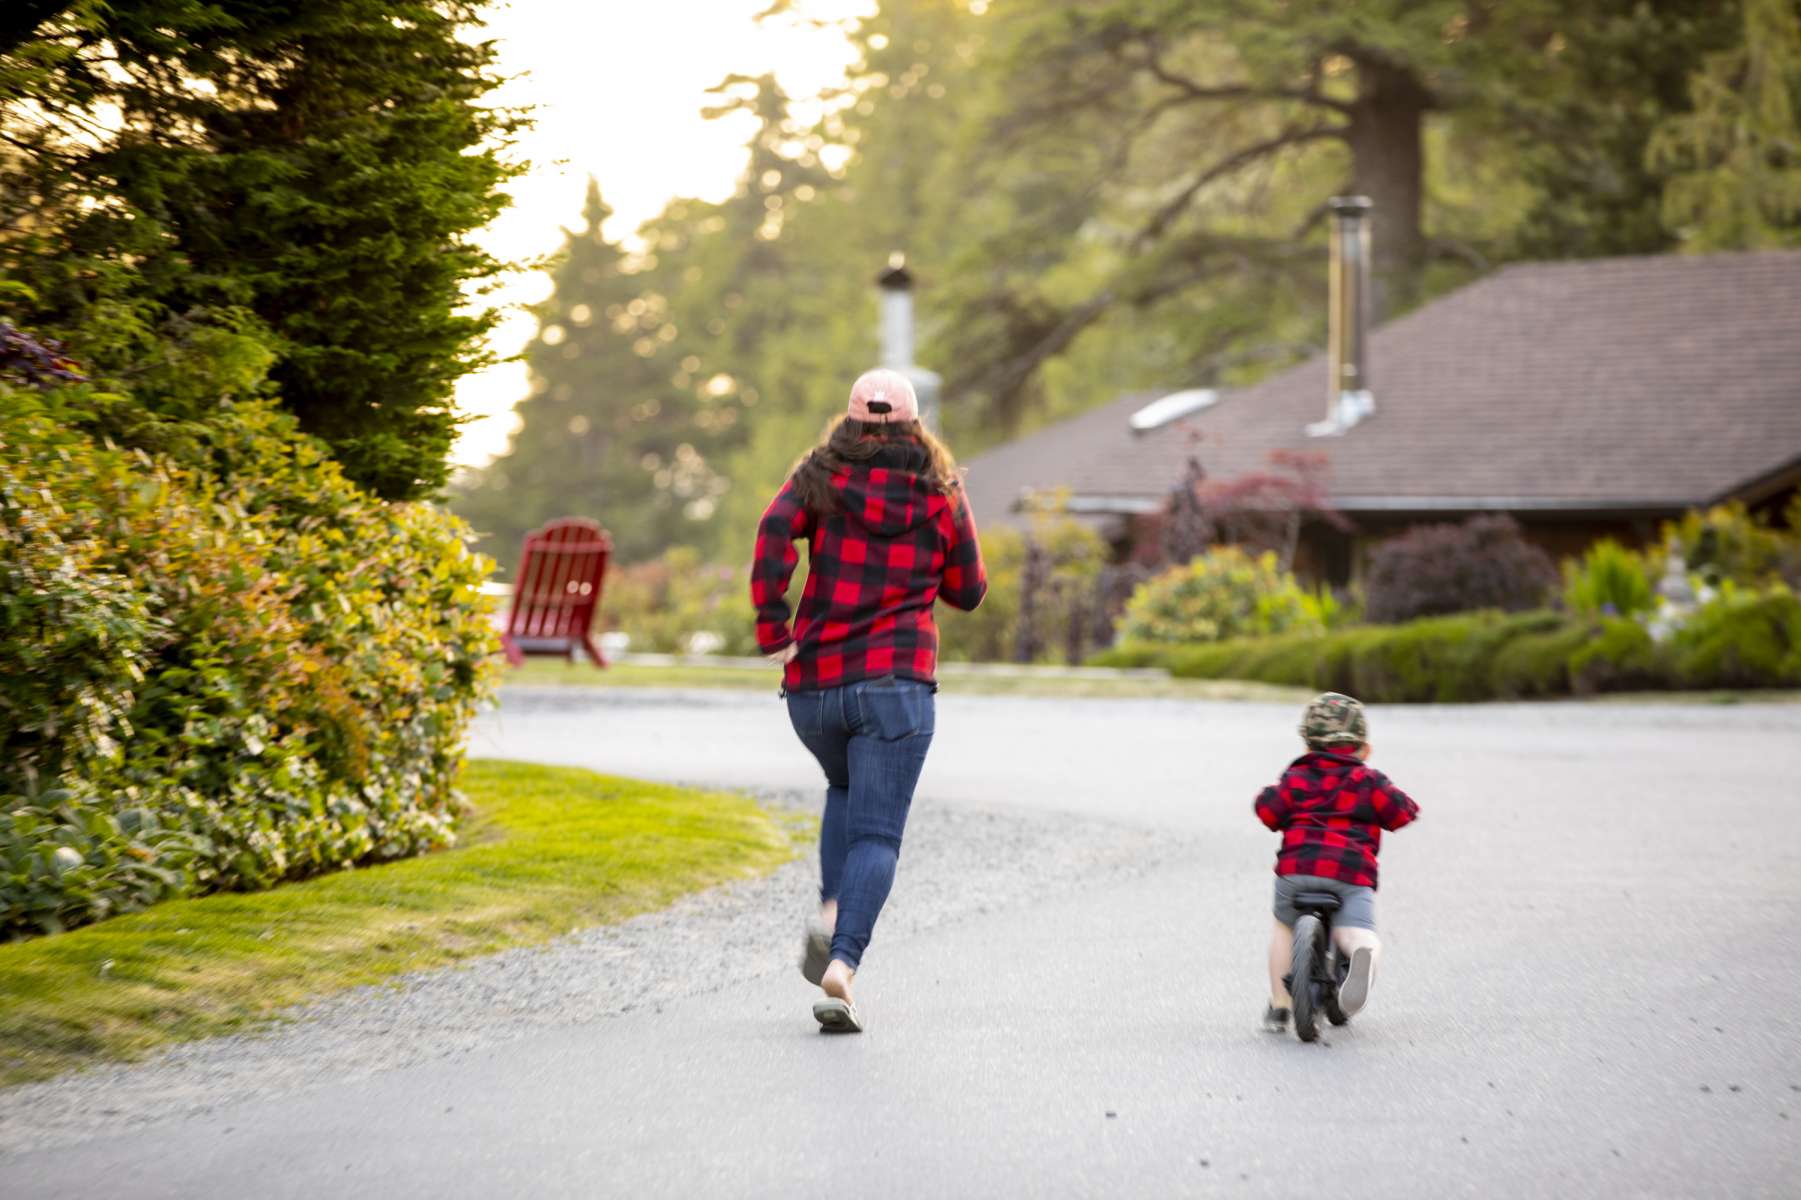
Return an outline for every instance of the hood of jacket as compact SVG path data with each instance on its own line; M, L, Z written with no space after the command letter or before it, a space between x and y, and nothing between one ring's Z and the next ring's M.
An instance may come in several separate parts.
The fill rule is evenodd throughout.
M834 478L844 517L882 538L894 538L910 532L933 518L937 504L945 499L924 473L929 464L922 447L902 446L885 447L870 460L838 473Z

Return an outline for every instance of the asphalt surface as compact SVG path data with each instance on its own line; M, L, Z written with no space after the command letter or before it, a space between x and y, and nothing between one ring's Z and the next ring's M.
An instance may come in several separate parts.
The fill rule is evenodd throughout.
M817 1035L799 974L782 969L646 1009L545 1027L508 1042L253 1099L223 1095L212 1109L129 1130L98 1124L80 1141L0 1158L0 1196L920 1196L924 1195L1785 1196L1801 1187L1801 802L1791 761L1801 749L1801 706L1554 705L1375 709L1375 760L1422 804L1421 822L1386 841L1378 912L1387 954L1370 1009L1314 1047L1259 1031L1272 838L1250 816L1249 799L1295 750L1291 706L1164 701L945 698L918 803L1092 832L1097 823L1169 840L1141 872L1105 871L956 921L878 932L858 987L871 1030L859 1039ZM473 751L693 783L775 789L805 787L813 774L772 693L514 692L478 732ZM903 856L895 903L928 871Z

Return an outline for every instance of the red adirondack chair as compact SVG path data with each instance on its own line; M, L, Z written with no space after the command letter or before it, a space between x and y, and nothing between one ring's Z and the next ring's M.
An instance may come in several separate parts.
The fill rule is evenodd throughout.
M592 623L599 603L612 547L609 535L596 521L571 517L551 521L525 538L505 632L501 638L508 661L518 666L527 654L557 654L572 658L579 645L597 668L607 665L592 634Z

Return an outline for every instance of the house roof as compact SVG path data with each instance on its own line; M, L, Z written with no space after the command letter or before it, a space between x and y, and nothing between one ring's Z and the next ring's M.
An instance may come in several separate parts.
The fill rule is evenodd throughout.
M1272 449L1326 452L1334 502L1347 512L1508 510L1667 511L1714 502L1801 467L1801 251L1521 264L1507 267L1377 329L1368 340L1375 413L1340 435L1309 438L1304 427L1327 414L1327 368L1322 354L1168 427L1133 436L1125 417L1151 397L1135 395L972 460L969 479L979 519L1007 486L1067 487L1088 510L1131 511L1153 508L1180 479L1186 457L1197 454L1211 478L1226 478L1264 466Z
M1073 485L1094 464L1098 455L1127 455L1143 436L1135 434L1129 424L1131 415L1163 394L1155 391L1129 394L1063 422L1027 434L970 459L966 464L965 488L979 526L1024 523L1018 503L1027 493L1050 492Z

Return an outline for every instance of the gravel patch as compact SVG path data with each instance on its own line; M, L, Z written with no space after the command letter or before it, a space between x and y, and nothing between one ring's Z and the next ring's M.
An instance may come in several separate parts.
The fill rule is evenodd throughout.
M796 968L802 919L815 898L816 864L810 855L762 878L725 885L623 923L582 931L546 945L496 954L453 969L421 973L289 1010L281 1021L252 1032L175 1046L141 1063L110 1066L0 1091L0 1156L75 1142L236 1102L354 1079L527 1036L540 1030L591 1023ZM921 802L911 817L901 870L872 948L937 927L1083 887L1102 886L1152 869L1185 852L1184 838L1075 817ZM816 807L814 796L785 791L760 797L774 807Z

